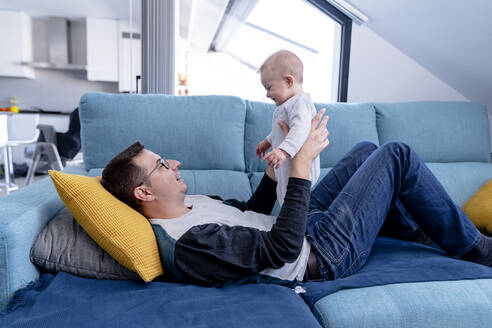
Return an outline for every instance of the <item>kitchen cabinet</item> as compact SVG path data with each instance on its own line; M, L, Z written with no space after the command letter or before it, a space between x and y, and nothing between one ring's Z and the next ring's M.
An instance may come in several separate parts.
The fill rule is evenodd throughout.
M116 20L87 17L85 18L71 21L71 32L72 58L73 64L82 65L87 65L87 80L92 81L118 82L118 23Z
M21 64L23 61L32 61L32 41L31 18L23 12L15 11L0 11L0 39L2 43L2 49L0 52L0 76L15 77L20 77L33 79L35 76L34 70Z
M119 92L136 92L136 77L141 74L141 34L139 29L134 27L130 27L128 23L120 21L119 24L119 53L118 57L119 77L119 84L118 86ZM140 84L138 88L142 88Z

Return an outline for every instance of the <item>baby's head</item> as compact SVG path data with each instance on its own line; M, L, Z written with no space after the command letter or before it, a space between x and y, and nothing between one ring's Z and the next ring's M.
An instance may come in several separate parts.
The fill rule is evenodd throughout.
M261 74L261 81L267 92L266 96L274 101L277 106L281 105L287 100L293 96L303 92L302 88L303 76L303 66L302 62L297 55L287 50L281 50L269 56L261 66L259 70Z

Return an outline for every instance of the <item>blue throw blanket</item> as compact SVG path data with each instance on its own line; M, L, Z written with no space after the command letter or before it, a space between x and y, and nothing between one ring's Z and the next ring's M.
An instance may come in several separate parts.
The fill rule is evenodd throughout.
M307 303L312 307L318 300L343 288L357 288L398 283L433 281L446 281L466 279L492 278L492 268L485 266L452 258L446 255L444 251L437 248L415 243L402 241L389 238L379 237L376 241L366 264L361 270L350 276L333 281L321 282L311 282L303 284L306 292L303 296Z
M64 273L59 273L55 276L46 273L41 279L18 294L16 301L7 315L0 317L0 328L39 327L68 327L72 328L89 327L113 327L117 328L132 327L190 327L222 327L226 328L237 327L307 327L320 328L319 324L304 301L292 289L273 284L253 284L220 288L210 288L161 282L148 283L128 281L92 280L78 277Z
M0 317L0 327L158 327L320 327L306 304L313 305L321 298L344 288L355 288L396 283L487 278L492 278L492 268L447 257L441 250L423 245L386 238L378 238L366 265L354 275L334 281L303 283L306 293L302 294L306 303L291 288L274 284L257 284L231 285L221 288L210 288L159 282L148 283L129 281L92 280L61 273L55 276L47 274L24 290L18 292L8 314ZM256 279L246 279L250 282Z

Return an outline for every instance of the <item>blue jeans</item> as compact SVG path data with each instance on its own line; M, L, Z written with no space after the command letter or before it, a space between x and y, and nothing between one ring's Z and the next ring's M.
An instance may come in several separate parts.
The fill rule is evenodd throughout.
M479 242L481 235L465 214L452 200L439 182L418 155L408 146L402 143L394 142L386 143L378 148L368 141L356 145L320 182L312 192L306 231L306 237L313 247L323 279L331 280L347 276L356 272L365 264L377 236L386 220L393 221L393 227L399 227L401 236L411 233L420 227L429 237L451 256L459 256L467 252Z

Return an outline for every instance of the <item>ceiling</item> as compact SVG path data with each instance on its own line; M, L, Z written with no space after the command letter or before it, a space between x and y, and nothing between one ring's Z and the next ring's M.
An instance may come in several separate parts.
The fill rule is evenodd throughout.
M31 16L61 16L71 19L89 16L89 17L125 20L129 20L130 4L131 1L133 10L133 18L136 22L141 20L141 0L15 0L0 0L0 9L15 10L21 10Z
M418 1L398 0L347 0L370 18L366 26L372 30L464 96L472 101L487 105L488 109L492 114L492 1L488 0L459 1L455 0L422 0Z

